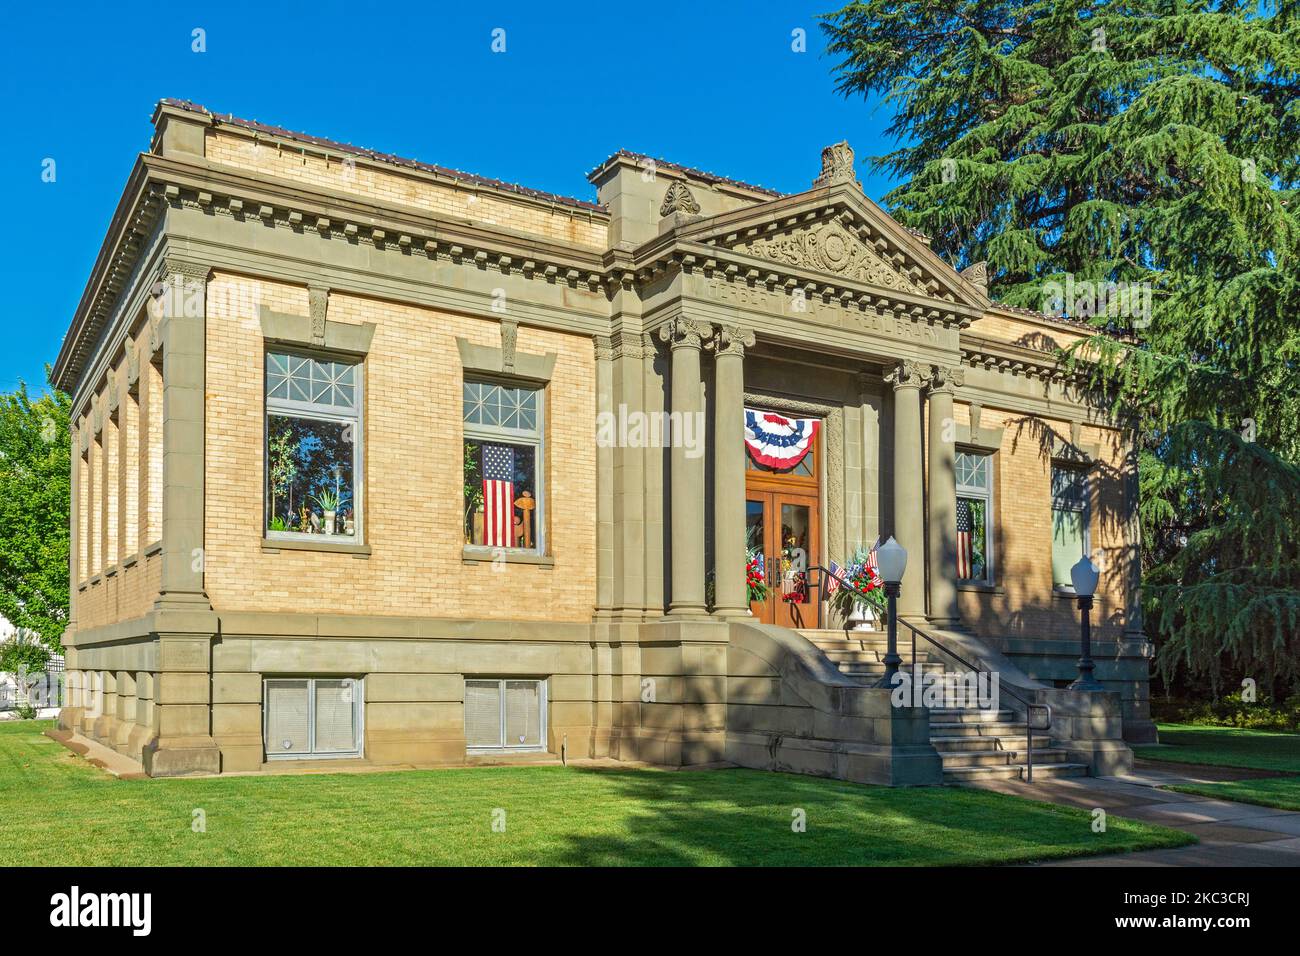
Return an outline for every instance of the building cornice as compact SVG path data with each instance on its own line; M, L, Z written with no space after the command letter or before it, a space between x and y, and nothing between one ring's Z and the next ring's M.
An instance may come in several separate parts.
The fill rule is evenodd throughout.
M200 160L193 162L142 153L124 193L55 364L52 381L68 392L86 365L138 265L139 258L161 213L169 207L194 207L212 215L298 232L310 231L325 238L364 245L394 255L420 256L537 280L599 290L608 279L601 250L552 242L526 233L445 216L434 216L420 209L374 203L352 195L319 188L309 188L262 175L255 176Z
M972 368L981 368L1043 381L1080 386L1086 384L1087 378L1084 370L1068 368L1052 354L1023 346L974 336L967 333L962 335L961 344L962 364Z

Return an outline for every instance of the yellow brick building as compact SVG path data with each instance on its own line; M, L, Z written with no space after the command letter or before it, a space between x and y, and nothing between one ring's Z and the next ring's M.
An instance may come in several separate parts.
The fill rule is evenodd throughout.
M959 274L862 195L846 144L828 148L811 188L789 196L636 154L615 153L590 173L597 201L571 199L163 101L151 146L134 168L54 370L57 384L74 394L72 618L66 634L69 700L61 722L139 759L151 775L257 770L281 761L435 765L522 754L778 767L891 784L961 779L987 765L945 751L948 707L899 705L875 681L889 663L886 635L863 625L848 633L827 600L840 571L892 534L909 552L896 617L904 660L952 675L998 673L1004 692L992 715L1015 741L1036 720L1059 772L1112 769L1128 760L1125 740L1149 740L1146 645L1135 605L1138 548L1133 438L1056 358L1086 331L1066 321L990 302L979 270ZM1102 691L1074 688L1080 623L1067 568L1086 554L1100 567L1092 647ZM995 768L1003 776L1020 772L1030 741ZM760 563L767 596L746 589L750 560Z

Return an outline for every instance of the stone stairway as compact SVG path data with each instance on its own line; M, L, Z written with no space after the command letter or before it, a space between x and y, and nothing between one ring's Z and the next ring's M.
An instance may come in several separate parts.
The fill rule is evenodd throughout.
M1011 710L973 707L930 709L931 742L942 758L945 783L956 784L1001 779L1023 779L1026 772L1027 724ZM883 676L887 639L883 632L846 631L835 629L804 629L799 632L822 651L846 676L863 683L872 684ZM1033 734L1033 778L1087 775L1087 765L1070 761L1068 751L1059 747L1044 733ZM949 669L935 651L917 649L918 662L925 673L946 673ZM903 659L901 667L911 668L910 643L900 632L898 651Z

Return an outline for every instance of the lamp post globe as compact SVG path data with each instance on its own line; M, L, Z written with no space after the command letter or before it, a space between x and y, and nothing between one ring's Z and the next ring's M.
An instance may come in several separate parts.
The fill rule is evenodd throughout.
M1090 613L1101 570L1094 564L1089 556L1085 555L1070 570L1071 579L1077 598L1081 616L1081 655L1078 662L1079 677L1070 685L1070 689L1094 692L1106 689L1093 676L1095 665L1091 656L1090 637Z
M886 542L877 549L876 556L877 568L883 580L887 599L887 651L884 657L885 673L875 686L892 688L901 662L897 649L897 599L901 589L901 581L907 565L907 551L891 535Z

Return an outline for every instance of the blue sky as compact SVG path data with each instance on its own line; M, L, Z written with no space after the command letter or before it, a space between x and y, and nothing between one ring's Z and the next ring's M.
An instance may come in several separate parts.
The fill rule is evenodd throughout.
M210 109L580 198L596 198L584 174L621 147L785 191L803 190L818 172L820 147L846 137L861 158L894 148L881 132L890 119L887 107L837 95L816 14L838 6L833 2L591 4L375 4L325 1L300 5L224 2L155 4L133 12L118 4L20 4L7 11L0 38L0 108L10 145L0 153L0 180L14 227L0 265L6 291L0 389L45 384L45 365L54 360L136 156L149 145L151 108L162 97L190 98ZM893 182L860 170L867 194L879 200ZM792 51L792 30L806 30L807 52ZM505 53L492 53L492 30L505 29ZM193 29L205 30L206 52L192 52ZM41 181L46 158L56 160L54 183Z

